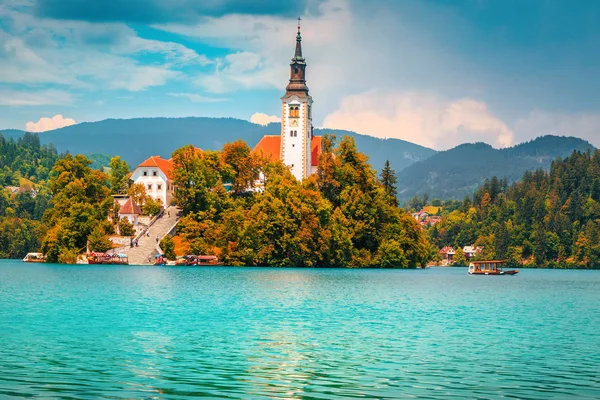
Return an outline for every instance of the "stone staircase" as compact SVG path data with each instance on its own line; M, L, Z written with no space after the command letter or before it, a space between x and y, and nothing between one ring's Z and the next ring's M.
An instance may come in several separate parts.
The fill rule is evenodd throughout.
M158 242L172 230L179 220L179 211L175 206L170 206L163 212L162 216L157 219L150 225L148 229L150 236L143 235L138 238L138 247L125 246L118 249L119 253L127 254L130 265L146 265L153 264L154 260L154 256L158 253L157 248Z

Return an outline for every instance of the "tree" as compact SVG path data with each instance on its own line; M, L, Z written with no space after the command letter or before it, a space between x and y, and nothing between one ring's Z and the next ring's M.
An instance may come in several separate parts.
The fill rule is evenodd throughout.
M390 203L395 206L398 206L397 191L396 183L397 179L395 175L395 172L390 166L389 160L386 160L385 165L381 173L381 181L383 186L386 193L390 199Z
M143 207L145 203L149 197L147 194L145 185L141 183L136 183L131 185L128 190L128 194L135 203Z
M175 244L171 236L167 235L161 240L160 245L165 257L169 260L175 260L176 256L175 251Z
M203 211L207 211L211 206L215 206L218 201L219 192L216 188L220 185L222 188L222 183L220 174L221 168L221 164L219 153L215 152L199 150L189 145L176 150L173 154L173 176L174 184L177 188L175 195L175 199L177 203L183 210L185 214L193 212Z
M128 185L128 179L130 171L129 166L125 160L121 160L120 156L116 156L111 159L109 164L110 170L110 185L112 194L124 193L127 191Z
M105 237L103 230L99 226L92 231L92 232L88 238L88 246L90 251L99 252L106 252L112 248L112 242Z
M462 248L458 247L455 252L455 254L453 258L454 264L454 265L459 266L466 266L467 262L467 260L464 252Z
M234 142L225 144L220 153L221 162L225 165L222 168L222 173L224 180L231 182L233 186L233 194L240 194L255 187L255 182L259 176L260 168L263 166L259 157L252 153L250 148L243 140L238 140Z
M161 211L162 207L162 203L160 199L156 200L150 197L148 197L142 208L143 213L148 216L154 216L156 215Z
M133 236L135 232L132 224L127 217L122 217L124 218L121 218L118 224L120 236Z

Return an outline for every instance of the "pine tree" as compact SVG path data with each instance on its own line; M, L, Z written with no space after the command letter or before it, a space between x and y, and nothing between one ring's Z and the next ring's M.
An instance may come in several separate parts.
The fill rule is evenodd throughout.
M381 172L381 181L386 192L390 198L390 203L398 207L397 192L397 186L396 188L397 179L395 175L395 172L390 166L389 160L386 160L385 166Z

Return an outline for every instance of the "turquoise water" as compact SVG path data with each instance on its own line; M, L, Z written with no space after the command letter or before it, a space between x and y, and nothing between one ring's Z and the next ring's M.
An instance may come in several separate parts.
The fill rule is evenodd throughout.
M0 264L0 396L38 396L44 398L169 398L204 397L256 398L260 397L322 399L347 398L524 398L537 399L600 398L600 271L523 271L515 277L469 277L465 269L395 270L372 270L136 267L35 265L3 260Z

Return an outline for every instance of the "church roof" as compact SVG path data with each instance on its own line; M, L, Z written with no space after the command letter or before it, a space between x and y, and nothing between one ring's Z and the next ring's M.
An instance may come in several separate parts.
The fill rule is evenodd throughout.
M281 135L267 135L262 138L252 151L258 153L262 153L262 156L272 161L280 160L281 146Z
M123 215L127 214L134 215L132 214L138 215L142 214L142 211L139 205L133 201L134 200L130 197L123 205L119 210L119 215Z
M172 179L172 175L173 165L172 159L167 160L162 158L159 156L151 156L140 164L137 168L144 167L156 167L160 169L167 177L167 178Z
M252 151L258 153L262 153L262 155L272 161L276 161L281 159L281 135L267 135L262 138ZM318 157L321 151L321 136L313 136L311 144L311 166L318 166Z

